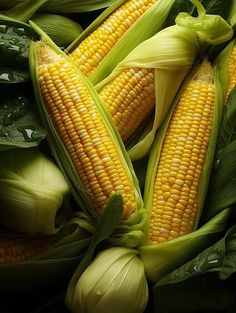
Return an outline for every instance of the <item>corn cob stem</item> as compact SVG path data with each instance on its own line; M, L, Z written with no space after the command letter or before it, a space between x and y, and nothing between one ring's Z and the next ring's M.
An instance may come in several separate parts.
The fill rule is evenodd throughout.
M107 18L103 24L85 39L80 43L78 47L74 49L70 55L72 59L83 73L87 76L91 75L95 69L116 43L123 35L134 23L149 7L157 1L155 0L127 0Z
M204 63L193 78L184 89L180 99L175 108L167 129L162 148L155 178L152 200L152 209L150 223L150 243L159 243L171 240L192 231L196 225L196 218L199 208L198 199L199 185L212 127L214 107L215 105L215 89L212 71L209 63Z
M124 160L115 143L112 138L111 134L90 92L88 87L81 78L73 64L68 62L66 58L59 55L39 41L36 45L38 57L38 69L40 86L45 106L54 125L58 134L62 141L72 161L80 179L83 187L97 213L101 214L109 196L117 192L123 196L125 210L122 218L126 218L136 210L136 203L135 192L131 175L127 166L123 165Z

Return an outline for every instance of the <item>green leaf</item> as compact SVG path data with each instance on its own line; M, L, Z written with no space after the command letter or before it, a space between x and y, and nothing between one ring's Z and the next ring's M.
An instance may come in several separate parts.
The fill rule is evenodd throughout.
M208 208L205 212L203 216L203 222L210 219L214 215L219 212L226 207L230 207L236 203L236 156L236 130L235 126L236 116L236 88L234 88L229 96L226 104L224 110L223 117L219 134L215 156L214 166L212 171L205 207Z
M46 136L46 132L41 123L31 104L29 99L25 96L25 92L20 88L15 86L9 85L0 85L0 151L12 148L19 147L25 148L30 147L37 146Z
M219 277L222 279L228 278L232 273L236 271L236 224L219 240L211 246L201 252L194 258L160 280L157 283L153 289L154 293L155 304L157 308L155 312L160 313L168 311L168 313L187 312L194 312L201 309L224 309L232 306L234 302L232 297L235 292L232 288L230 293L229 290L230 285L226 282L220 284ZM217 273L213 276L211 273L213 272ZM221 300L216 301L217 297Z
M0 14L0 56L1 54L0 63L0 82L5 83L15 83L28 81L30 77L29 74L28 57L30 40L36 35L29 25L16 21L16 20Z
M219 151L236 139L236 122L235 124L236 118L236 87L234 87L227 100L227 102L224 109L222 122L221 127L219 134L217 146L217 150Z
M49 0L23 0L25 1L21 2L15 6L7 12L5 14L9 17L13 18L19 21L26 22L30 19L33 14L44 4Z
M226 235L225 256L224 262L219 272L219 275L221 279L225 279L229 277L231 275L236 272L236 225L230 229Z
M201 2L205 9L207 14L213 14L220 15L227 18L231 4L232 4L233 0L202 0Z
M193 232L188 234L166 242L157 244L152 244L144 245L139 247L140 256L144 264L146 272L147 277L151 280L155 282L159 280L165 275L171 272L189 260L190 260L205 248L215 239L217 235L224 230L227 224L229 217L230 212L227 208L207 223L197 230Z
M48 1L42 8L43 12L60 13L70 13L83 12L92 11L104 8L111 5L117 1L118 0L64 0L48 0ZM0 5L0 9L7 9L11 8L17 4L23 2L23 0L1 0Z
M30 77L29 72L28 70L20 69L21 68L8 67L0 66L0 83L20 83L29 81Z

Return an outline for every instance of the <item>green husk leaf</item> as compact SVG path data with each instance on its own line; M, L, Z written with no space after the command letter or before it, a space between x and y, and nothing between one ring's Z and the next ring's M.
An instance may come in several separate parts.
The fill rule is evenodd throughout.
M1 102L0 107L0 151L14 148L18 147L27 148L36 146L45 138L47 134L38 117L34 107L33 107L30 99L25 96L25 91L21 88L15 86L9 85L0 86L1 95L0 98Z
M152 281L157 282L160 278L174 270L184 263L190 260L195 256L201 251L208 246L212 239L214 239L218 233L224 230L227 224L228 220L230 216L230 209L226 209L217 215L206 224L197 230L189 234L182 236L178 238L164 243L148 245L143 245L139 247L140 256L144 264L146 272L147 277Z
M5 13L8 17L13 18L19 21L23 22L27 22L40 7L48 1L49 0L24 0L24 2L21 2Z
M150 7L125 33L122 37L110 51L103 60L89 77L93 84L96 85L108 76L119 62L120 62L137 46L142 42L155 34L164 27L164 24L174 2L174 0L158 0L155 4Z
M199 39L205 43L203 44L217 45L225 42L231 39L233 35L233 30L231 27L221 16L217 15L199 14L197 19L191 16L187 13L182 12L178 15L176 19L176 23L177 25L189 28L197 32Z
M123 200L121 196L115 194L108 199L108 203L103 213L98 220L97 226L93 235L86 253L83 258L73 275L68 286L65 302L69 304L74 302L73 298L75 297L74 292L77 282L80 277L84 271L91 261L95 252L96 247L103 241L107 239L111 236L120 220L122 215L123 207Z
M104 8L111 5L118 0L62 0L49 0L42 6L41 10L45 12L58 13L72 13L83 12L92 11ZM0 5L0 9L8 9L13 7L14 6L23 2L23 0L1 0Z
M42 30L46 32L49 36L57 45L65 47L71 43L82 31L82 29L80 25L69 18L61 15L51 14L36 14L30 19L39 26Z
M37 58L35 52L35 47L36 43L32 43L30 56L31 74L34 84L35 92L41 116L48 130L49 135L48 138L50 146L54 156L63 172L67 178L72 190L74 196L79 205L86 211L89 211L92 216L96 219L97 217L90 199L84 189L79 177L65 148L55 129L53 124L44 106L39 86L37 70ZM135 216L139 216L139 211L142 207L142 200L137 179L131 162L121 139L117 131L113 125L110 115L105 110L98 95L90 81L82 74L78 74L89 90L104 120L106 126L113 139L116 146L119 147L117 150L121 159L123 160L128 174L133 182L134 186L135 195L137 203L137 211L132 214L128 219L121 222L121 226L129 224L130 220L136 219ZM32 22L30 22L33 27L42 37L44 44L48 44L51 49L63 57L67 58L68 62L72 62L69 57L60 50L43 31Z

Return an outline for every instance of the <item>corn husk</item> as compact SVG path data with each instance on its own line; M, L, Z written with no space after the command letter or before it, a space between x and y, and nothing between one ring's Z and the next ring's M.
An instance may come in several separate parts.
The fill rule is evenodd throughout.
M162 275L168 273L190 259L204 247L208 244L210 238L217 232L222 231L227 223L230 211L226 209L216 216L206 224L197 230L205 199L214 157L214 153L222 115L224 99L218 68L215 66L213 71L214 81L216 88L216 94L215 107L213 117L213 125L208 146L208 148L204 163L200 180L200 185L198 191L198 210L195 225L195 230L191 233L163 243L157 244L148 244L149 238L149 217L147 218L146 229L146 240L140 248L140 254L145 266L148 277L156 282ZM181 95L181 89L165 121L160 129L150 152L150 156L148 166L145 186L144 199L145 208L151 215L152 193L156 170L158 163L166 131L174 109L178 102L178 100ZM197 70L199 65L197 65L185 82L187 84Z
M137 251L132 249L121 247L113 247L99 253L86 269L78 281L75 287L73 296L70 302L67 296L66 300L66 304L72 313L83 313L87 312L92 313L107 313L111 311L115 313L125 312L130 313L142 313L147 304L148 298L148 289L143 264L137 255Z
M30 19L39 26L42 30L46 32L49 36L57 45L65 47L71 43L82 31L82 29L80 25L69 18L65 17L61 15L51 14L36 14Z
M125 33L122 37L110 51L105 57L95 70L89 77L93 84L97 84L103 79L108 76L116 65L123 59L127 56L129 52L133 50L136 46L162 29L170 11L172 6L175 1L173 0L159 0L147 10ZM125 1L123 0L118 0L110 7L101 14L67 49L69 53L76 48L87 36L100 26L103 21L118 7Z
M16 3L16 5L9 10L3 13L5 14L6 16L17 20L17 21L26 22L30 19L33 14L44 4L49 0L26 0L23 2ZM0 4L1 6L1 2Z
M90 199L85 191L78 175L63 144L56 131L43 103L38 80L37 67L37 56L38 51L36 47L37 43L32 43L30 54L30 60L31 74L33 81L37 100L41 116L47 127L49 136L48 138L51 149L62 171L67 178L71 187L74 196L79 205L86 211L89 211L96 219L96 214ZM129 218L121 223L126 228L131 226L138 221L143 220L142 205L142 200L137 179L130 159L116 129L112 126L112 122L111 118L104 109L101 103L101 101L92 84L82 74L78 73L88 88L104 120L108 130L112 137L115 144L119 147L118 152L123 163L127 170L127 172L134 184L134 190L137 203L137 211L132 214ZM70 58L65 54L51 41L49 37L38 28L32 21L31 24L36 31L41 35L44 43L41 44L45 45L48 44L48 49L50 46L52 50L64 57L70 62Z
M41 233L44 234L51 234L56 233L58 229L55 224L57 212L62 205L63 201L70 193L69 187L64 177L55 163L37 148L30 148L28 149L13 149L1 152L0 157L0 180L1 184L0 195L0 220L1 224L16 232L31 234Z
M48 2L40 9L44 12L59 13L72 13L83 12L92 11L104 8L111 5L112 4L118 0L95 0L97 1L91 0L62 0L64 1L58 0L45 0ZM1 0L0 3L0 9L7 9L11 8L16 5L21 3L25 0Z
M216 96L213 117L212 131L211 132L204 164L202 170L198 192L198 210L197 215L194 226L194 229L196 229L200 218L204 203L209 182L210 173L211 173L216 145L217 138L220 126L223 108L223 95L222 91L221 86L217 78L217 74L215 71L214 79L214 83L216 87ZM167 117L164 123L157 134L155 141L150 152L149 161L147 171L144 194L144 199L145 207L149 213L152 209L152 199L153 187L162 147L168 127L170 121L174 110L176 105L178 105L178 100L181 95L181 90L178 96ZM198 68L196 65L196 69L194 69L189 78L185 83L192 79L192 75L194 75Z

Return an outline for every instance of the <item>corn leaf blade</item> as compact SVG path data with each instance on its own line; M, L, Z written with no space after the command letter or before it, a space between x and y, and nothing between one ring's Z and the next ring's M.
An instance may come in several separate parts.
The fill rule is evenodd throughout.
M48 4L47 2L42 8L43 12L60 13L70 13L85 12L92 11L104 8L111 5L118 0L66 0L60 1L62 0L48 0ZM0 4L0 8L3 9L7 9L11 8L16 5L22 3L23 0L13 0L9 2L8 0L1 0Z
M23 22L27 22L36 11L44 4L49 0L26 0L23 2L21 2L5 13L7 17L13 18L19 21Z
M210 241L216 236L216 234L224 230L227 224L228 220L230 216L230 209L225 209L207 223L197 230L187 235L182 236L178 238L164 243L149 245L144 245L139 247L140 256L144 263L145 268L147 276L151 281L157 282L160 278L169 273L180 266L184 263L190 260L206 247L208 246Z

